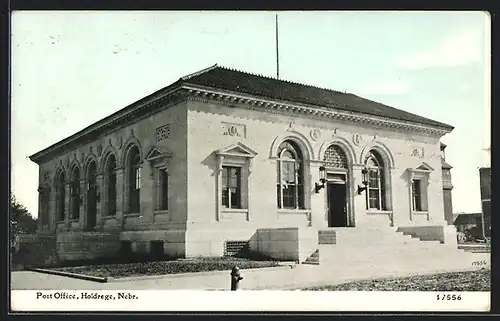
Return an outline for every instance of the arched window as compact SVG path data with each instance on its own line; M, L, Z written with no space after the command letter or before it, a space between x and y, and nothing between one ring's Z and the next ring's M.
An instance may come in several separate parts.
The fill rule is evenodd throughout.
M366 167L368 171L368 183L366 196L367 198L367 209L385 210L385 184L384 169L384 165L381 155L376 151L372 150L368 155L365 162Z
M64 221L65 219L65 177L64 172L61 171L58 175L57 177L56 184L56 215L57 221Z
M128 191L129 195L128 201L129 213L140 213L140 195L141 177L140 156L139 149L135 146L130 149L128 156L127 162L128 178Z
M289 209L304 209L303 161L302 154L300 148L292 141L285 141L278 147L277 176L277 202L278 208Z
M116 157L112 154L108 157L105 169L106 196L106 215L110 216L116 214Z
M79 215L80 201L80 173L78 167L74 167L74 168L71 174L70 191L70 204L71 218L74 219L78 219L80 214Z

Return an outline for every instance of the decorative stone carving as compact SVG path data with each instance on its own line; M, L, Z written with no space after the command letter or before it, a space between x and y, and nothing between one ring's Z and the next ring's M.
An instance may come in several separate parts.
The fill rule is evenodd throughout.
M346 169L348 168L348 164L347 157L344 151L339 146L335 145L332 145L328 147L328 148L325 152L324 159L325 167L330 168L339 168Z
M120 150L123 146L123 137L119 137L117 141L118 147Z
M289 124L288 129L287 127L287 131L289 131L293 130L294 124L294 123L292 120Z
M227 136L241 137L244 138L246 137L246 126L241 124L229 123L224 123L223 121L222 126L222 135Z
M101 143L99 143L97 147L97 154L99 158L102 154L103 148Z
M83 165L83 163L85 159L84 151L83 153L82 151L80 157L80 161Z
M70 161L69 157L66 157L65 162L66 169L67 168L69 168Z
M49 172L48 170L44 172L43 177L44 180L47 181L50 179L50 170Z
M419 158L423 158L424 156L424 148L420 147L418 148L414 148L411 153L411 156L414 157Z
M167 124L156 128L156 141L158 142L162 140L170 138L171 131L170 126L170 124Z
M333 131L332 138L333 138L337 137L338 133L338 129L336 127Z
M320 130L317 128L313 128L312 130L311 128L310 134L311 138L315 141L316 141L320 138L321 134Z
M89 154L92 154L93 152L93 147L91 146L89 146Z
M73 155L74 160L77 160L77 154L75 151Z
M376 132L373 136L372 141L374 142L378 139L378 135Z
M364 142L364 137L363 139L362 135L358 134L354 134L352 139L354 144L357 146L359 146L363 144Z
M112 143L112 139L110 138L109 137L108 144L110 146L114 145Z

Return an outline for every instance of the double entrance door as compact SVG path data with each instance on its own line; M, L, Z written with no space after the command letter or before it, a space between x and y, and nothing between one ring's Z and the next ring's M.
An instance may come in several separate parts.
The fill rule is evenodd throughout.
M327 202L327 207L328 227L345 227L350 226L348 215L348 189L346 177L346 174L342 174L328 173L327 176L326 186Z

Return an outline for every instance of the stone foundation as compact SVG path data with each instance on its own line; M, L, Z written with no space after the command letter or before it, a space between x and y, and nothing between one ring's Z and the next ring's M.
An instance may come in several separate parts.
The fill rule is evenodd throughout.
M398 227L397 231L403 233L407 235L411 235L420 239L424 241L440 241L440 243L446 244L452 246L457 246L457 241L456 230L455 226L451 225L432 225L428 226L411 226L403 227L405 226Z
M175 257L185 257L185 231L181 230L151 230L149 231L125 231L120 233L120 242L128 241L131 242L131 250L135 253L142 253L146 254L151 252L151 243L155 241L159 241L163 242L163 253L168 256Z
M59 262L59 257L57 251L56 243L57 239L55 234L50 234L46 235L42 234L26 234L17 236L15 251L12 255L12 264L18 266L40 266L56 264Z
M57 233L57 252L61 261L82 260L90 260L98 258L115 256L120 251L119 233L115 232L66 232L66 233Z
M318 233L317 229L309 227L293 227L289 228L258 229L251 245L251 250L265 254L276 259L302 262L316 250L318 242Z

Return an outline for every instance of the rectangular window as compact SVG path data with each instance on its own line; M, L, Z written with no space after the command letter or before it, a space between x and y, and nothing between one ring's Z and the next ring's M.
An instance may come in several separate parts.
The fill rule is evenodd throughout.
M161 190L160 191L160 210L168 210L168 173L164 170L160 170L160 176L159 174Z
M222 206L229 208L241 208L241 167L234 167L224 166L222 172Z
M368 175L369 173L368 180L368 191L367 195L368 201L368 209L374 209L381 210L381 191L379 171L376 169L370 169Z
M421 180L417 180L416 179L412 180L412 201L413 210L416 211L422 211L422 204L421 185Z

